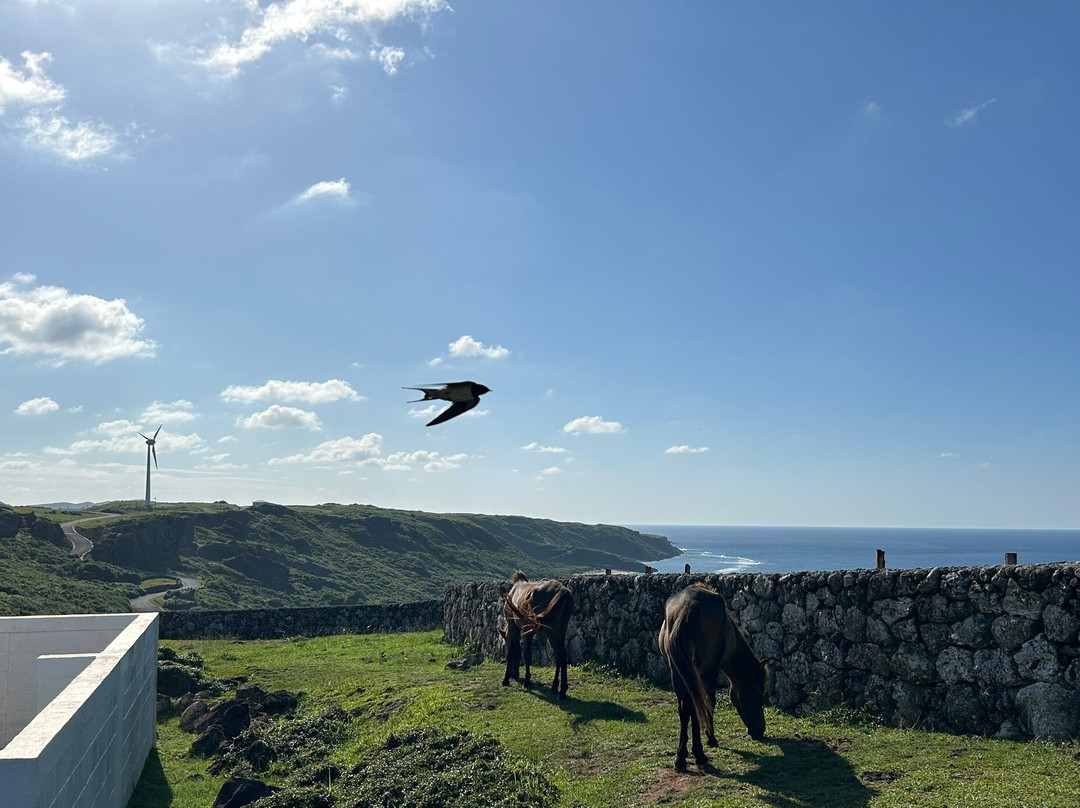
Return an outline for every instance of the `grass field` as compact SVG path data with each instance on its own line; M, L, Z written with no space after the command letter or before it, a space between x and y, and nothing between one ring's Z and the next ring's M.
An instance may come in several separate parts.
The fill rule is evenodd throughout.
M495 736L505 750L518 786L528 774L552 791L550 804L564 806L613 806L646 805L788 808L934 807L1069 808L1080 804L1080 747L1076 744L982 739L876 726L873 722L837 712L801 720L770 710L767 741L752 742L724 696L717 712L719 749L711 750L712 763L706 772L675 773L672 768L677 736L677 717L671 692L588 665L571 668L569 699L561 703L545 688L501 687L502 667L492 660L466 671L447 670L444 665L463 651L440 643L441 632L252 642L208 641L162 643L182 652L195 651L205 659L207 675L219 678L243 676L266 689L302 690L301 715L314 715L337 702L353 717L346 734L331 748L330 758L345 770L386 746L388 737L421 726ZM187 756L192 736L180 730L176 716L159 725L158 753L152 756L129 808L210 807L225 777L207 774L207 761ZM262 778L279 784L288 781L290 766L272 766ZM552 669L541 668L536 678L548 681Z

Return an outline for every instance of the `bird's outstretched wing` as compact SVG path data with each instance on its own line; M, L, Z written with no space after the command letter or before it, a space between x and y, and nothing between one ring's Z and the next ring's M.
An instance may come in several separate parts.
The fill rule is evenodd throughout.
M467 401L456 402L438 415L438 416L426 425L430 427L442 423L455 417L475 407L480 402L478 397Z

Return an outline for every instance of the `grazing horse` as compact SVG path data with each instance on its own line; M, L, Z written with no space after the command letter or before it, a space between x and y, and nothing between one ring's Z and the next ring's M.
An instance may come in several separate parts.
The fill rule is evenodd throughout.
M731 700L752 738L759 741L765 734L763 703L768 672L765 664L755 655L746 638L727 610L723 596L702 584L693 584L669 598L665 607L665 618L658 637L660 651L669 664L673 689L677 696L680 721L680 736L675 768L679 770L686 768L688 721L693 725L693 754L698 767L704 766L708 761L701 743L700 730L704 728L709 746L717 747L713 722L718 675L721 668L729 679Z
M524 642L525 673L524 686L531 687L531 667L533 637L539 634L546 636L555 655L555 676L550 689L561 698L566 698L568 656L565 642L568 621L575 602L572 595L563 583L548 579L531 583L520 570L514 572L511 578L512 587L504 597L503 605L506 618L506 628L499 630L507 645L507 662L503 685L508 685L510 678L519 678L522 638ZM559 684L561 672L561 689Z

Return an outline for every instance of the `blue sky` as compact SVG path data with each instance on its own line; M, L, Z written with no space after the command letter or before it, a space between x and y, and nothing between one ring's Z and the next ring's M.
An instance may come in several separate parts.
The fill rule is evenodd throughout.
M514 513L591 522L1019 527L1080 527L1077 247L1080 8L1072 4L910 3L642 4L315 0L185 2L14 0L0 10L0 501L19 503L141 497L146 447L136 433L162 427L153 495L160 500L354 502L429 510ZM434 428L403 386L469 379L493 388L476 412Z

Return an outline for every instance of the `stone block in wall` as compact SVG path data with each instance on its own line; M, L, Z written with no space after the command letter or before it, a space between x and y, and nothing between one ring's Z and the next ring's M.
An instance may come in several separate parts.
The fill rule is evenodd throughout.
M1027 681L1048 682L1055 682L1061 680L1062 668L1056 649L1043 633L1023 644L1014 657L1019 675Z
M834 707L844 703L841 672L836 668L824 662L813 662L810 667L810 680L805 688L808 692L804 705L808 711L817 711Z
M807 628L806 617L806 613L802 607L794 603L788 603L784 605L781 618L782 625L787 633L797 635L801 635L805 633Z
M988 733L992 728L986 708L981 699L978 688L971 684L955 684L948 688L945 704L945 716L949 726L955 731L964 733L983 734Z
M943 572L942 568L932 568L917 582L916 589L916 594L923 597L932 596L938 594L940 587L940 582Z
M916 642L919 638L919 632L917 624L913 618L903 620L899 621L892 626L892 634L899 640L904 643L911 643Z
M1019 685L1022 681L1012 656L1008 652L996 649L983 649L975 651L974 658L976 679L991 685L1010 687Z
M1026 642L1034 637L1037 632L1038 623L1033 619L1008 615L1003 615L993 620L991 627L991 631L995 644L1004 650L1011 651L1018 649Z
M890 646L895 645L898 641L893 635L884 621L876 615L871 614L867 616L866 623L866 637L867 641L880 646Z
M901 597L878 600L872 605L873 610L887 625L891 626L898 621L913 614L914 610L914 600L910 597Z
M858 643L848 648L845 657L846 665L851 668L871 671L880 676L891 676L891 668L888 654L879 646L869 643Z
M842 631L839 623L836 618L836 608L820 608L813 613L813 624L815 633L824 638L831 641L836 641L842 638Z
M1007 585L1005 595L1002 601L1002 609L1007 614L1034 619L1040 619L1046 599L1039 593L1022 587L1015 579L1010 579Z
M912 727L924 724L927 714L928 689L924 686L904 681L895 681L892 687L892 696L895 703L895 708L891 718L891 723L897 726L906 727Z
M1067 667L1063 675L1063 681L1065 685L1075 690L1080 691L1080 659L1074 659Z
M818 639L814 644L811 652L813 657L817 660L825 663L834 668L844 668L845 658L844 653L836 644L825 639Z
M974 614L952 625L949 635L951 643L976 649L990 647L992 636L991 630L992 620L988 615Z
M952 569L941 576L939 588L942 594L951 601L968 601L970 592L972 577L972 572L967 569Z
M900 679L911 683L926 684L932 681L935 671L934 666L927 651L921 646L914 643L905 642L901 644L892 656L890 662L890 667L894 675Z
M859 606L852 606L844 609L841 621L841 630L843 638L856 643L864 642L866 638L866 616Z
M1056 740L1066 740L1075 737L1080 729L1080 694L1056 684L1041 682L1023 688L1016 693L1015 702L1021 725L1025 732L1039 738L1048 738Z
M924 645L931 654L938 654L946 648L952 645L950 637L951 631L951 626L939 623L925 623L919 626L919 635Z
M894 570L874 570L869 573L867 584L867 600L874 601L881 599L894 597L896 589L896 580L897 572Z
M1044 622L1046 635L1050 640L1060 643L1075 643L1080 625L1080 615L1061 606L1051 603L1044 607L1042 617Z
M927 622L945 622L948 618L948 612L949 600L940 594L926 595L919 594L916 598L916 612L920 621Z
M962 682L973 682L975 678L974 656L971 650L955 647L950 647L943 650L937 657L935 667L939 678L948 685L952 685Z

